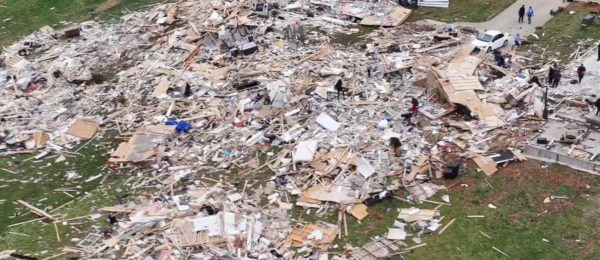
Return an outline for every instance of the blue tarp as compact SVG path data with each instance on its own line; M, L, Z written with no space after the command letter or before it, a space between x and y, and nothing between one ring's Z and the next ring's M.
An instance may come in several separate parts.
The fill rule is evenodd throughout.
M191 125L188 123L184 121L176 122L178 121L169 121L164 123L166 124L164 125L176 125L176 131L179 133L186 131L190 129L191 129Z

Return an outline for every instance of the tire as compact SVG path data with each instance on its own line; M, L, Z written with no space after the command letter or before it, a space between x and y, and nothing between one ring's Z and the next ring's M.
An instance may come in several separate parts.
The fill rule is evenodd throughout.
M508 41L506 39L503 44L503 47L506 47L508 45Z

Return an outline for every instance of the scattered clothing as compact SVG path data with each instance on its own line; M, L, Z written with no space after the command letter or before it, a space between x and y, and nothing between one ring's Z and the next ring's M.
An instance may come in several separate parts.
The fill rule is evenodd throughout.
M402 114L401 116L404 120L405 121L407 126L413 125L412 124L412 119L413 113L404 113L406 114Z
M528 24L531 24L531 20L534 14L532 7L529 7L529 9L527 11Z
M169 121L164 123L166 124L164 125L175 125L177 133L181 133L191 129L191 125L188 123L184 121Z
M581 84L581 82L585 74L586 70L586 69L582 63L578 68L577 70L578 80L578 84Z
M523 6L519 9L518 13L519 17L518 21L519 23L523 23L525 12L525 5L521 5Z

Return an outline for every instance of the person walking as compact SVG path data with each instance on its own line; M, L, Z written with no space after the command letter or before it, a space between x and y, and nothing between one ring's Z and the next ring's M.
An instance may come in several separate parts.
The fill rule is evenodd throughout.
M597 61L600 61L600 40L598 43L597 49L598 47L598 57Z
M557 88L562 76L560 71L558 68L554 71L553 76L553 81L552 86L553 88Z
M552 84L553 82L554 74L556 70L557 66L557 64L555 63L549 67L548 73L548 77L547 79L549 84Z
M505 59L500 52L501 51L495 50L494 51L494 57L495 61L499 67L505 68Z
M528 9L526 14L528 19L528 24L531 24L531 20L534 14L532 7L530 5L529 9Z
M519 18L518 22L521 23L523 23L525 12L525 5L522 5L522 6L519 10L518 12Z
M414 96L411 100L412 106L411 111L414 117L415 115L415 118L418 114L418 109L419 103L418 101Z
M394 154L396 157L400 157L401 155L401 149L400 151L401 146L401 142L399 138L395 137L391 137L390 140L390 146L393 148Z
M578 79L578 84L581 84L581 82L585 74L586 70L585 66L582 64L578 67L577 72L578 77L579 81Z
M340 97L340 92L343 93L345 92L345 89L342 84L342 79L339 79L335 85L334 89L337 93L337 98L339 101Z

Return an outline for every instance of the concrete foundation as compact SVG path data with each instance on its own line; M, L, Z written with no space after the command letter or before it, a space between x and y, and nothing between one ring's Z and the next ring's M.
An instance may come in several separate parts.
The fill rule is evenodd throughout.
M558 140L562 137L567 134L578 136L581 131L585 131L586 127L576 124L564 121L549 120L544 127L544 132L538 137L544 137L548 139L548 141L554 140Z
M528 158L534 159L551 163L556 163L570 167L574 169L600 176L600 164L596 161L592 161L575 158L568 155L562 152L560 148L556 147L549 150L544 146L540 145L529 145L524 147L523 154Z
M597 111L593 110L585 116L585 118L586 122L592 124L590 125L600 126L600 117L598 116L596 116L596 112Z

